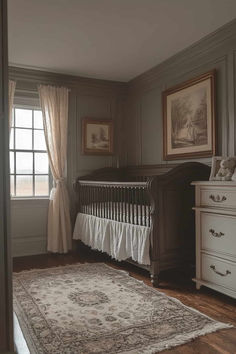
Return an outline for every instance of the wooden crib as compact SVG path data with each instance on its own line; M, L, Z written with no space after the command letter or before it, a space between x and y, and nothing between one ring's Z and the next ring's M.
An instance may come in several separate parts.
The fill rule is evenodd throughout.
M192 210L194 203L194 190L190 183L195 180L208 180L211 168L203 164L196 162L188 162L175 166L144 166L120 168L106 168L97 170L86 176L77 178L74 184L74 189L77 196L77 211L80 216L87 216L105 220L111 220L119 223L133 225L137 229L142 228L150 234L148 249L149 247L150 264L147 268L150 272L153 285L158 286L160 272L167 269L183 265L194 260L194 228L194 214ZM143 268L142 264L135 263Z

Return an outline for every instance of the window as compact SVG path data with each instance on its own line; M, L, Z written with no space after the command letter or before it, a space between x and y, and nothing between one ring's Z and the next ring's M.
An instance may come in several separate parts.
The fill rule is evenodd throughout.
M49 166L44 133L43 126L42 112L38 109L34 109L18 107L13 108L12 127L10 137L10 173L11 197L44 197L49 195Z

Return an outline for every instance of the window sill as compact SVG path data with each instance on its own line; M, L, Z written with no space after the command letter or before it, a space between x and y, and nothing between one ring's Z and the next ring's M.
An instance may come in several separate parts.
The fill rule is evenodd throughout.
M51 198L48 196L46 197L10 197L11 201L37 201L44 200L48 200Z

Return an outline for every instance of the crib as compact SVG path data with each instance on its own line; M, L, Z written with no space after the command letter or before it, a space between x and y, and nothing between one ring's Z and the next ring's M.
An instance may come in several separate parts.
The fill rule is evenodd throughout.
M194 230L194 214L192 210L194 203L194 191L190 183L195 180L205 180L209 178L210 170L209 166L196 162L188 162L179 165L153 166L140 166L120 168L105 168L97 170L89 175L78 177L74 183L74 188L76 195L77 205L76 209L77 215L73 235L73 239L81 241L92 248L107 253L119 261L125 260L134 263L138 266L147 269L150 273L153 286L158 287L160 271L181 266L194 262L194 247L195 243Z

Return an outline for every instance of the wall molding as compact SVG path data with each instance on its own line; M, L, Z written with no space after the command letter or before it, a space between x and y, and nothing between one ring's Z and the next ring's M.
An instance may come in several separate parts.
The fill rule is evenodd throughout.
M12 256L15 257L27 256L32 255L43 254L47 253L47 237L44 235L29 235L31 236L22 237L18 237L16 236L12 237Z
M90 92L94 91L99 92L103 91L110 95L114 95L119 94L124 95L127 88L127 83L105 80L96 79L88 78L77 76L68 75L57 73L32 69L26 69L18 67L9 66L9 77L17 81L16 92L22 91L22 93L27 91L32 93L36 91L39 84L54 85L58 85L67 86L72 89L78 89L82 92ZM27 89L25 89L25 83L27 83Z
M189 65L189 62L193 61L198 62L207 55L212 52L219 49L221 47L228 47L232 42L232 44L236 42L236 20L234 20L221 27L214 32L204 37L190 46L172 56L166 60L154 67L138 76L130 81L129 82L129 90L132 89L134 90L136 86L140 87L145 86L149 84L153 81L157 81L167 74L173 71L176 71L176 68L180 66L184 67Z
M17 199L18 198L12 198L11 201L11 208L19 208L21 209L25 207L32 207L43 208L47 208L49 204L49 198L45 198L39 199L34 198L30 199L31 198L24 198L26 199L21 198Z

